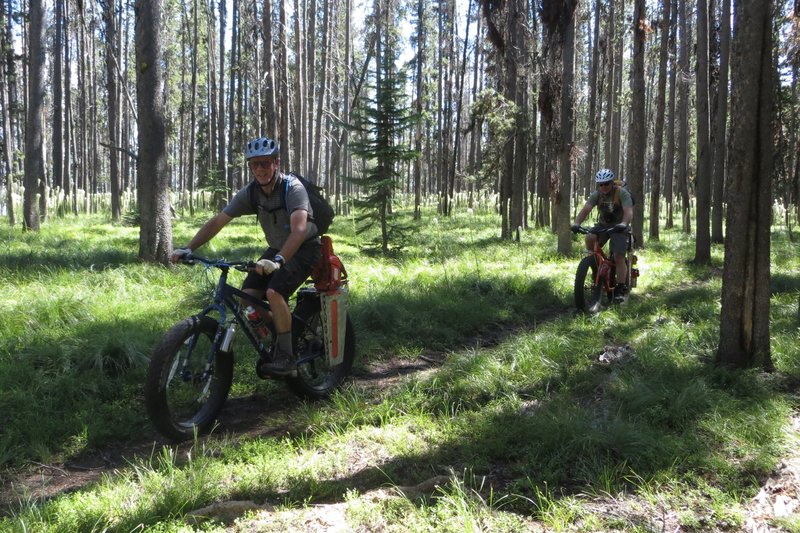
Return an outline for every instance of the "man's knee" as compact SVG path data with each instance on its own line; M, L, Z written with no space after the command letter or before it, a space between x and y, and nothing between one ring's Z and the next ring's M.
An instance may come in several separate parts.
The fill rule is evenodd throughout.
M270 300L270 301L277 297L283 300L285 300L285 299L282 294L274 289L270 288L266 290L267 299Z

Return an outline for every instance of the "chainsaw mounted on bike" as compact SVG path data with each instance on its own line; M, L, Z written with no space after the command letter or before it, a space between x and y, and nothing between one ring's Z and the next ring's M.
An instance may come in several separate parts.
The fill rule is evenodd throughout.
M637 256L631 252L624 260L627 267L627 280L617 280L616 273L616 264L613 252L606 256L600 243L600 239L595 239L594 250L587 250L584 258L579 262L576 273L574 287L574 298L576 307L579 311L595 313L601 309L604 294L607 304L616 303L622 303L627 300L629 293L621 295L614 292L619 282L627 286L629 291L637 285L639 273L637 266ZM621 226L587 228L577 225L571 228L574 233L600 235L604 233L611 233L625 231ZM632 251L634 242L633 234L629 234L629 242L628 249Z
M338 388L351 370L355 354L355 336L351 321L347 314L347 276L341 262L333 255L329 237L323 237L323 251L330 250L321 260L312 277L314 284L300 288L295 295L296 302L292 314L292 342L296 371L288 375L273 374L266 369L275 353L275 332L273 324L258 322L258 316L269 316L269 303L258 299L230 285L227 280L230 269L246 272L256 267L252 261L229 261L205 258L189 254L180 261L187 264L201 263L207 270L218 269L220 273L211 301L202 311L175 324L165 335L154 351L149 366L145 388L145 402L148 413L157 430L171 439L184 440L210 429L226 401L232 383L234 362L233 341L237 331L242 331L259 356L256 371L260 378L284 379L292 391L303 397L314 399L325 398Z

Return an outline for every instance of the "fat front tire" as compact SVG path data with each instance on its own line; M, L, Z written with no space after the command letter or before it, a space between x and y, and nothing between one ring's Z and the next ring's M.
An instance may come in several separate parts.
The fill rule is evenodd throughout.
M216 319L205 316L193 316L178 323L169 330L155 349L150 362L145 387L145 401L148 414L156 429L165 436L176 441L186 440L210 430L228 396L233 376L233 353L212 353L213 343L219 325Z
M292 391L299 396L309 399L322 399L327 397L338 388L349 374L355 358L355 333L349 316L347 317L343 361L332 367L328 362L323 335L323 326L321 318L321 304L318 297L307 297L298 303L294 313L293 326L293 346L296 357L301 360L309 357L313 357L310 361L298 366L298 377L287 378L287 382Z
M578 311L583 312L594 312L598 311L602 290L601 286L595 286L595 281L598 267L595 255L586 255L580 262L577 268L574 287L574 295L575 305Z

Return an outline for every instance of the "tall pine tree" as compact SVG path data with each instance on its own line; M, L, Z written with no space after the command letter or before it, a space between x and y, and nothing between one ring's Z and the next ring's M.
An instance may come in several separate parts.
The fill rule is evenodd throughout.
M418 157L417 152L403 142L411 137L404 134L416 124L417 117L413 112L407 100L405 88L406 75L396 68L397 58L396 40L387 28L392 27L387 24L383 31L383 38L379 35L377 41L381 43L378 47L372 89L360 98L350 128L354 133L350 146L354 155L364 160L365 170L362 177L351 177L350 181L361 187L363 195L355 200L355 206L361 210L356 219L358 224L357 233L362 234L379 225L380 235L374 240L383 254L388 254L390 240L396 248L402 247L403 237L409 228L391 208L392 199L401 185L400 164ZM390 16L391 10L387 9L383 16Z

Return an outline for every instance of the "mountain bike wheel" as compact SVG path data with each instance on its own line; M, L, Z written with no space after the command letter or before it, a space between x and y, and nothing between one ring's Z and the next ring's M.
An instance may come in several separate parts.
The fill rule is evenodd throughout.
M580 261L576 272L574 288L574 297L576 308L582 312L595 312L599 311L602 289L601 285L595 285L595 281L598 267L595 255L588 255Z
M326 356L321 315L321 304L318 295L309 295L299 301L294 312L296 318L293 322L293 344L294 352L298 359L313 358L306 363L299 365L297 377L287 378L288 385L296 395L310 399L320 399L328 397L344 380L350 372L355 358L355 339L354 330L350 318L347 317L343 361L337 365L331 367Z
M208 431L217 417L228 395L232 381L233 369L233 353L213 353L210 368L208 364L218 326L217 320L206 316L193 316L178 323L166 333L152 355L145 386L145 403L150 419L158 431L168 438L180 441Z

